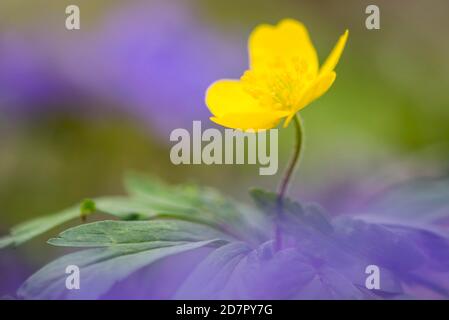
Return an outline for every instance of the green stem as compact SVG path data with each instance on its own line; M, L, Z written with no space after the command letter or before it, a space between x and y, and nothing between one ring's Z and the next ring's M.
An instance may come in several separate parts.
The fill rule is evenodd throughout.
M276 224L275 237L275 248L279 250L282 246L282 237L280 227L280 221L282 217L283 213L283 203L289 184L294 172L295 168L299 162L301 156L301 152L303 147L303 133L302 122L297 113L294 117L295 131L295 140L294 151L291 159L288 165L285 173L281 181L278 191L277 199L278 215L278 223Z

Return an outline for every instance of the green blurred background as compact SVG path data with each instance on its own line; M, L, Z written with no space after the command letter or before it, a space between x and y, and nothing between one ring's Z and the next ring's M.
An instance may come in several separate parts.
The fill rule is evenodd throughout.
M137 170L154 174L172 183L191 181L213 186L239 199L247 201L246 190L255 185L275 189L279 176L259 176L257 166L174 166L169 159L169 131L182 125L190 129L192 120L201 120L208 125L208 111L202 100L207 85L218 78L239 76L247 64L246 43L249 33L259 23L275 23L285 17L297 18L306 25L322 62L346 27L350 30L349 40L337 70L337 80L329 92L302 112L306 131L306 147L302 163L291 190L293 196L322 202L328 209L342 212L367 194L373 194L391 184L419 176L440 176L446 174L449 155L449 82L448 1L270 1L266 0L228 1L32 1L7 0L0 3L0 231L3 235L12 225L33 217L58 211L86 197L123 193L122 176L127 170ZM30 265L39 265L59 252L53 248L50 252L44 243L47 235L17 250ZM68 4L78 4L81 10L81 31L68 31L64 29L65 9ZM381 30L365 29L365 7L373 3L379 6L381 14ZM280 174L288 158L293 139L292 128L280 131Z

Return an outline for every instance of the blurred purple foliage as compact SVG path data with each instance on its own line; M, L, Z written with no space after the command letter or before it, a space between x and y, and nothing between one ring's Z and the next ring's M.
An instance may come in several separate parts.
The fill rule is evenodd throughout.
M204 22L198 20L190 9L180 4L172 5L168 3L158 2L151 5L135 5L111 9L89 32L74 33L51 36L38 30L28 37L12 32L0 34L0 66L2 70L0 77L0 112L19 110L23 113L43 112L57 102L61 111L67 105L76 111L83 110L86 97L114 107L119 106L121 111L145 120L158 132L166 133L177 127L185 127L194 119L207 119L208 112L204 105L204 93L208 85L218 78L225 76L237 76L246 61L235 58L245 56L243 40L242 45ZM91 103L87 108L97 108Z
M435 210L440 213L444 202L434 201L447 191L440 188L446 181L420 181L393 189L377 200L376 205L386 201L394 194L401 194L401 199L407 204L406 197L413 197L420 214L405 211L407 206L385 217L378 206L375 216L371 213L331 216L318 205L288 200L284 202L283 212L279 217L276 194L258 189L250 192L259 210L254 211L246 206L239 217L232 214L232 207L224 206L229 217L222 235L227 234L226 240L217 246L197 248L168 256L146 265L139 264L140 259L151 259L153 254L158 255L159 249L140 252L128 260L111 258L103 261L97 257L109 257L115 246L82 251L60 258L39 271L23 285L19 296L23 298L46 298L153 299L412 299L449 299L449 234L447 226L439 224L438 220L428 219L428 223L415 225L414 221L420 221L420 215L433 215ZM59 285L65 275L58 275L66 264L73 261L85 264L86 260L94 263L87 264L83 274L89 278L89 287L76 293L70 293ZM379 288L373 289L366 286L368 266L376 266L379 270ZM274 225L280 228L282 241L280 245L274 245L273 236ZM103 236L106 231L101 229L92 234ZM425 193L430 189L433 195L432 202ZM129 269L134 260L138 267ZM100 275L102 270L108 272L106 276ZM42 290L51 284L52 290ZM217 239L215 234L206 240ZM256 219L259 227L253 228ZM373 211L372 206L364 212Z

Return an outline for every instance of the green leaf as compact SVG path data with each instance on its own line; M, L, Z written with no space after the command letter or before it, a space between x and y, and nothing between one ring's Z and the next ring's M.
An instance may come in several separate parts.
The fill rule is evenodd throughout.
M18 225L12 228L9 235L0 239L0 249L10 246L17 246L31 239L71 220L79 218L83 221L86 216L96 211L100 211L117 217L126 220L142 220L156 217L156 213L148 205L143 203L137 199L132 199L124 197L104 197L91 200L86 200L82 203L71 207L58 213L37 218Z
M115 196L111 197L104 197L98 198L94 200L96 209L104 213L110 214L124 220L145 220L157 217L157 212L146 203L138 199L120 196Z
M276 200L277 202L277 194L270 192L258 188L254 188L249 191L250 195L258 208L265 213L271 216L275 214L276 213L277 205Z
M255 203L258 208L269 216L277 216L279 209L277 201L277 194L275 193L256 188L249 190L250 195L253 199ZM283 198L283 206L284 210L297 216L303 216L305 212L302 205L298 202L293 201L288 198Z
M123 279L140 269L162 258L177 254L204 246L220 246L226 243L228 236L212 228L184 221L168 220L151 220L147 221L100 221L74 227L62 232L59 237L48 240L51 245L77 247L103 247L85 250L65 256L51 263L39 271L26 281L18 292L19 297L36 299L77 298L95 299L105 293L117 282ZM79 267L82 276L81 289L70 291L65 288L64 282L66 278L65 268L72 264Z
M304 226L311 227L322 232L327 233L332 232L333 228L331 223L323 209L319 206L315 204L301 204L300 202L294 201L288 198L284 198L283 203L282 212L284 216L284 220L283 223L291 230L295 230L295 227L302 227ZM259 189L250 189L250 194L259 209L267 215L272 218L279 216L279 208L277 202L277 194Z
M211 227L217 230L220 230L236 237L240 237L233 232L235 228L232 224L228 224L224 221L213 216L207 209L199 208L194 211L189 212L181 211L172 208L170 211L166 211L160 210L160 207L155 207L153 203L146 202L144 198L106 197L105 198L96 199L96 206L99 211L111 214L116 216L123 220L172 219L186 221ZM246 225L241 223L236 226L243 227ZM208 209L213 212L218 212L213 209ZM226 213L231 214L228 210ZM172 201L176 201L174 198Z
M31 299L96 299L107 292L114 284L124 279L140 269L149 265L161 259L205 246L218 246L223 243L215 240L210 240L190 243L159 241L118 245L102 248L97 248L85 250L64 256L52 262L30 277L19 289L17 294L20 298ZM77 265L80 269L80 290L67 290L65 284L67 275L65 271L68 265Z
M5 248L13 244L14 242L13 238L9 236L5 237L0 239L0 249L3 248Z
M262 225L252 209L230 200L211 188L201 188L195 185L169 186L154 178L137 174L132 174L127 176L125 183L130 197L121 196L103 197L92 200L88 199L80 204L55 214L42 217L23 223L12 229L10 235L0 239L0 248L14 245L18 245L73 219L80 218L83 223L86 216L98 211L113 215L122 220L145 220L159 218L184 220L209 226L233 235L239 239L255 237L260 239L263 231L256 229ZM248 232L248 230L254 230L254 232Z
M200 187L195 185L191 185L169 186L152 177L139 174L128 174L125 180L126 189L133 199L136 198L147 204L150 208L156 212L158 217L178 219L209 225L218 229L231 231L238 238L250 237L253 235L247 230L252 230L261 225L258 221L260 217L256 217L253 213L254 210L228 198L211 188ZM255 231L255 233L260 233L260 231Z
M18 225L12 228L9 236L4 237L0 239L0 248L4 248L11 245L17 246L39 235L44 233L57 226L67 222L80 216L80 211L79 204L68 209L62 211L58 213L42 217L37 218L32 220Z
M241 216L234 203L213 189L201 187L194 185L187 185L169 186L149 176L137 174L130 174L126 176L125 183L126 190L132 198L136 198L141 200L155 210L162 214L199 215L204 219L209 219L213 221L220 220L229 220Z
M173 211L183 213L191 213L196 211L197 204L196 200L198 196L195 188L186 188L169 186L156 178L141 174L131 173L125 176L125 188L130 196L140 199L145 200L146 203L151 204L154 209L162 211Z
M133 217L141 219L146 219L157 215L147 206L136 200L132 200L124 197L105 197L94 200L86 200L82 203L71 207L58 213L37 218L18 225L12 228L9 235L0 239L0 249L10 246L17 246L29 240L71 220L79 218L83 221L86 216L98 210L118 217L122 219L129 219Z
M90 223L71 228L63 232L56 238L50 239L48 243L59 246L86 247L93 247L110 246L143 243L158 241L177 242L191 242L215 239L230 239L227 235L208 227L184 221L168 220L138 221L107 221L103 221Z

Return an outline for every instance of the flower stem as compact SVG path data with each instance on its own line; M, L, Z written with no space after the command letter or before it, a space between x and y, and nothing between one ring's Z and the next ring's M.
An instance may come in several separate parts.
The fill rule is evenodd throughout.
M275 247L278 251L282 246L282 238L280 224L283 214L283 204L284 198L295 169L300 159L303 146L303 133L302 122L297 113L294 117L295 131L295 140L294 151L291 159L288 165L279 187L277 196L278 220L276 224L275 235Z

